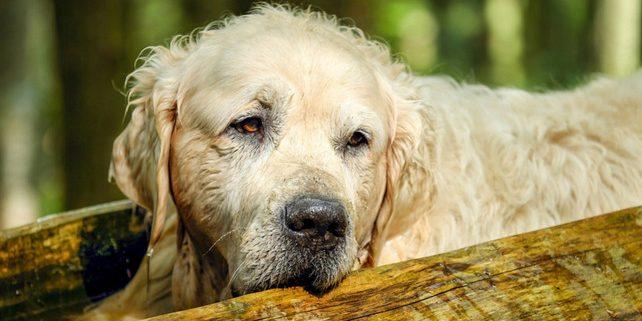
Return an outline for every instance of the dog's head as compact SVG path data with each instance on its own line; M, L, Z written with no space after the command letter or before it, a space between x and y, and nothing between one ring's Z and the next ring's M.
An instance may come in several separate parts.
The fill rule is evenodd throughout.
M124 194L156 213L151 244L158 238L169 198L173 197L185 234L198 255L216 252L227 262L226 281L239 293L298 283L322 290L334 285L354 266L364 262L373 233L381 233L389 216L395 182L421 129L415 113L416 107L403 66L393 62L386 47L368 40L358 29L339 26L334 18L317 13L262 6L252 14L231 19L218 28L207 28L196 36L175 39L168 48L154 47L143 65L131 74L130 105L134 108L131 121L114 145L112 173Z

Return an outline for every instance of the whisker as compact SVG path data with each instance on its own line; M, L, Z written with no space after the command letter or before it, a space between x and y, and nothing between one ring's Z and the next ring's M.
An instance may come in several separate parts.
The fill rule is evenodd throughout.
M238 229L231 229L231 230L225 233L221 236L209 247L207 251L202 254L202 256L204 256L209 253L213 250L216 244L217 244L223 239L229 235L237 230Z
M235 278L236 278L237 274L243 266L247 261L247 258L245 261L244 259L235 270L227 284L224 289L224 291L228 291L231 292L231 285Z

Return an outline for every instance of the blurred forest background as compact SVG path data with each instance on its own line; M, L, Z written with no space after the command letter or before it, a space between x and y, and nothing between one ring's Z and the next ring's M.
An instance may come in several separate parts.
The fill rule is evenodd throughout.
M115 186L106 181L112 141L124 125L125 99L122 93L124 78L133 70L136 56L145 46L164 44L174 35L187 33L225 15L246 13L251 7L253 1L213 0L1 0L0 5L0 33L2 40L0 51L0 228L14 226L32 221L39 215L124 198ZM312 0L289 2L297 5L314 7L350 19L374 38L384 41L419 74L448 74L459 80L499 86L506 85L536 90L573 87L595 74L625 75L637 70L640 61L641 0L473 0L463 1L429 0L367 1Z

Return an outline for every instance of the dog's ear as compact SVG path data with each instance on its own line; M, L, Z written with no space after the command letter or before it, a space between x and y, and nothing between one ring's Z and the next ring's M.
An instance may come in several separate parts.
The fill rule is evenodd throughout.
M144 60L144 64L129 75L127 82L129 86L128 99L128 108L133 108L131 119L127 126L114 142L109 178L114 180L123 193L134 201L152 212L152 230L150 238L150 249L152 249L162 233L170 197L169 174L169 160L170 142L177 111L177 93L178 87L177 70L181 57L170 49L162 47L150 48L150 53Z
M389 120L390 135L386 155L386 182L384 195L372 232L370 248L370 264L375 264L383 245L388 238L390 231L391 222L396 221L395 204L399 199L405 197L400 191L400 179L403 175L404 171L412 160L413 154L417 151L422 131L426 125L424 118L420 111L422 106L421 101L417 96L414 87L410 85L409 75L402 71L393 79L380 80L382 90L390 105Z

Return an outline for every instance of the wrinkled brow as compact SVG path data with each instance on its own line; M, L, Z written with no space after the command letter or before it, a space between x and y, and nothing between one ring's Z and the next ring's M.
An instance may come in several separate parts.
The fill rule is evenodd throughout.
M370 108L362 104L356 103L346 102L341 105L339 112L339 124L340 131L339 135L342 137L349 137L354 131L359 130L366 132L375 143L377 148L381 148L380 144L385 143L385 140L381 139L385 136L385 130L379 116Z
M180 121L184 121L187 126L200 130L206 134L216 136L223 132L229 124L238 118L244 116L251 114L253 109L267 108L274 109L278 109L283 108L292 96L292 91L286 86L275 86L272 81L270 84L250 85L241 89L237 88L233 90L232 86L222 86L214 89L207 93L200 92L195 94L192 99L187 102L188 106L183 110L191 115L179 115Z

